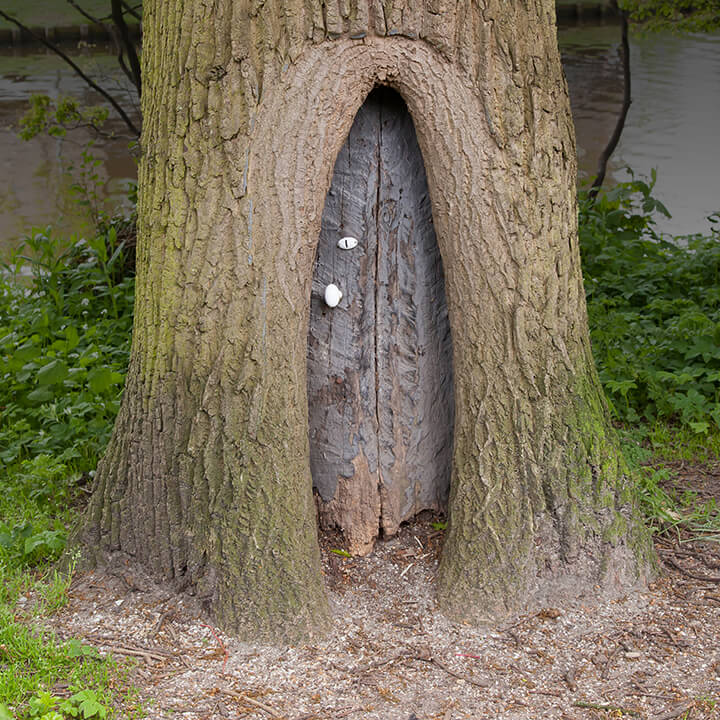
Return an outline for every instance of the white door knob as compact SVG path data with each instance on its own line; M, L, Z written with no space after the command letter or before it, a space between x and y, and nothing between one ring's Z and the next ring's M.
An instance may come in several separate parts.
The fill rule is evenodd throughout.
M341 291L339 289L335 284L329 284L325 289L324 296L325 302L329 307L333 308L337 306L343 296Z

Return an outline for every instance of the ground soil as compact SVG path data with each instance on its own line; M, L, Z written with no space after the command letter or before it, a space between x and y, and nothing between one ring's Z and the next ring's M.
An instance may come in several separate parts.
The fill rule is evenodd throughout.
M116 566L113 571L75 577L67 607L48 621L60 637L75 636L132 664L130 674L149 718L332 720L340 718L398 720L520 719L554 718L572 720L631 717L653 720L720 718L720 541L692 540L681 531L655 537L660 575L652 585L609 604L596 604L590 595L572 605L514 617L495 627L479 629L450 622L436 610L433 585L443 533L432 517L422 516L391 539L379 542L374 552L365 558L347 558L336 553L340 541L328 535L322 539L325 575L335 619L331 635L291 648L239 643L216 629L193 598L174 594L132 567ZM699 492L703 498L720 498L719 467L677 465L680 487Z

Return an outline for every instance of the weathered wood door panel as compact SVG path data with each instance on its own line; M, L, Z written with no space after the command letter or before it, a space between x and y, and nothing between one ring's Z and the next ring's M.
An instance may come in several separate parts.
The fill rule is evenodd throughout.
M369 552L380 529L387 535L396 532L400 524L424 509L445 507L448 492L452 446L453 412L452 351L441 260L435 236L423 162L410 115L402 99L390 90L374 90L358 113L347 140L339 153L325 207L314 272L308 349L308 389L311 469L318 496L321 524L340 527L354 553ZM338 307L330 308L324 303L324 289L332 282L344 293ZM337 241L346 235L358 238L357 248L341 250Z

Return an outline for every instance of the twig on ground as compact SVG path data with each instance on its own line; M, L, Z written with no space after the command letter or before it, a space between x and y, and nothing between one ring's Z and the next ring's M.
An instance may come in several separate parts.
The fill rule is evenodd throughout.
M454 671L436 658L431 656L427 657L419 656L413 656L411 659L421 660L435 665L451 676L469 683L478 687L486 689L491 683L487 680L476 680L470 677Z
M405 653L399 653L388 658L381 660L371 662L354 670L353 672L362 674L391 663L403 658L412 657Z
M224 644L214 629L209 625L203 623L202 626L208 628L211 632L220 646L224 654L224 659L222 668L221 673L224 674L227 662L229 658L229 654Z
M637 711L619 706L606 704L591 703L582 701L573 702L573 706L581 708L602 710L604 711L619 712L636 717L642 717L641 713Z
M164 661L168 660L168 656L156 654L146 650L142 650L122 647L120 646L106 646L109 653L122 655L142 657L149 661L153 660L158 661Z
M672 720L680 716L692 707L692 703L684 703L668 711L655 715L651 716L650 720Z
M99 646L107 647L111 650L126 650L146 653L154 657L158 657L162 659L175 658L179 656L172 652L159 647L149 647L137 644L137 643L130 645L126 643L119 642L117 637L88 634L81 639Z
M217 688L218 691L231 697L238 699L262 710L271 716L280 720L282 720L285 716L279 713L269 706L243 693L228 689L229 688Z
M332 715L332 719L337 719L346 717L351 714L360 711L362 708L358 706L352 706L354 707L347 708L336 713Z
M170 609L163 612L160 616L156 624L151 633L152 637L156 636L162 628L162 627L166 620L174 614L174 609Z
M618 643L610 654L605 664L601 673L601 679L605 680L608 676L610 670L610 666L612 661L618 653L620 649L620 645Z
M685 569L671 558L664 557L663 560L688 577L700 581L707 582L720 583L720 577L708 577L693 573Z

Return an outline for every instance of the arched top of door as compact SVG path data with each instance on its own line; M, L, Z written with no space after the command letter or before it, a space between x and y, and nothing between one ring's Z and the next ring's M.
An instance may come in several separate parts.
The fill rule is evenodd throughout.
M249 187L275 187L273 196L253 200L253 233L282 218L283 247L276 246L279 262L297 261L299 281L304 282L310 274L326 194L329 188L334 162L360 107L374 87L387 86L398 92L406 103L414 123L426 169L439 247L448 267L456 245L471 235L492 236L492 227L484 227L493 217L487 196L481 191L492 166L492 147L498 148L489 131L482 94L470 83L465 73L427 44L401 37L383 38L372 37L361 41L345 39L313 46L274 80L266 79L251 138L248 169ZM468 182L476 187L475 228L465 227L457 209L459 197L466 196Z

